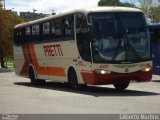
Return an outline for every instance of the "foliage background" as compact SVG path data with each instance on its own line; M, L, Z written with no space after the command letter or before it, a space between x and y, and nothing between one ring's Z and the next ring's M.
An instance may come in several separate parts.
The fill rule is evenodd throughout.
M0 57L1 67L3 68L5 67L4 62L4 58L8 56L13 56L13 29L15 25L22 22L23 20L19 17L16 15L15 15L12 13L11 12L0 9Z

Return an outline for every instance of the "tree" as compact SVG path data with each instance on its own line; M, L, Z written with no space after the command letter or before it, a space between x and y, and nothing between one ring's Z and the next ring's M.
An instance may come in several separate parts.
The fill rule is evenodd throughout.
M3 7L3 0L0 0L0 9L4 8Z
M98 2L98 6L120 6L129 7L133 7L136 5L129 3L123 3L118 0L101 0Z
M142 10L145 14L147 18L148 18L150 22L155 23L156 22L160 22L160 14L159 16L160 10L160 0L138 0L140 9L142 9Z
M114 5L118 6L121 6L121 2L118 0L100 0L98 3L99 6L116 6Z
M156 7L151 7L149 10L148 18L149 17L150 18L150 22L155 23L156 23L160 22L160 13L159 15L160 11L160 5Z
M15 25L23 21L17 16L10 12L3 10L0 9L0 57L1 67L3 68L5 67L4 62L4 58L7 56L13 56L13 29Z

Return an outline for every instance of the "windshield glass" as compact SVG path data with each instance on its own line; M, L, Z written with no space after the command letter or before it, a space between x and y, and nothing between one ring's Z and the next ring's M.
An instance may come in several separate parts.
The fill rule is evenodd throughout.
M93 58L94 62L106 62L110 61L117 62L128 62L141 61L145 60L150 59L150 44L149 35L145 19L142 13L130 13L126 12L124 13L92 13L89 18L90 18L90 21L93 28L93 41L92 45L93 53Z

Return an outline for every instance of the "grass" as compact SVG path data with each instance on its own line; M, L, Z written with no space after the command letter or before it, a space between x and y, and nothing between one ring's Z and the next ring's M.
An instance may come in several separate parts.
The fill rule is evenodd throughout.
M12 61L7 61L7 68L13 68L14 66L14 62Z
M14 68L14 62L12 61L8 61L4 63L6 65L4 66L8 66L5 68ZM0 67L1 69L1 65Z

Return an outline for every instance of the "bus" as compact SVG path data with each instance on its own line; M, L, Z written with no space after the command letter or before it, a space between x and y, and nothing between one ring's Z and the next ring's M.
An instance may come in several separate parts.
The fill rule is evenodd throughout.
M152 47L153 59L153 74L158 75L160 75L160 23L153 23L155 24L150 24L148 25L150 34L150 38L152 43Z
M79 9L64 13L20 24L15 26L14 31L14 51L15 73L20 76L29 77L32 84L43 83L47 80L50 80L67 83L75 90L87 85L102 85L113 84L117 90L125 90L133 79L133 81L143 82L150 81L152 77L152 68L150 42L148 29L144 15L139 9L123 7L97 7L93 8Z

